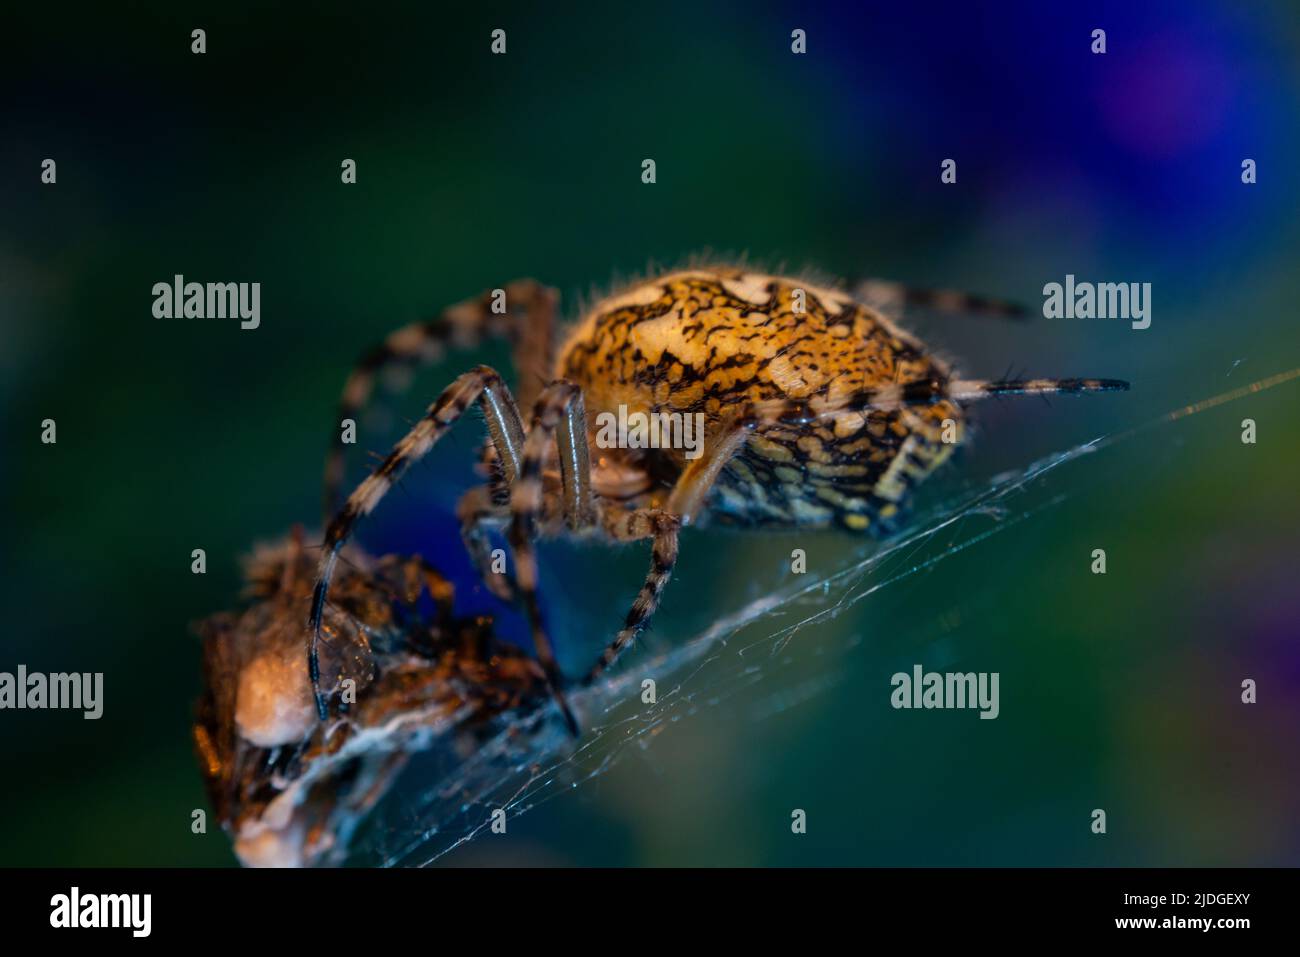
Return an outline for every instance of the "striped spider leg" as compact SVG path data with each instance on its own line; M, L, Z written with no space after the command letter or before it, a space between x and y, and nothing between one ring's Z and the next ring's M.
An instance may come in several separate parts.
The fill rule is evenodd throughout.
M1027 318L1027 313L1023 306L1011 302L954 290L918 288L883 279L869 278L852 283L853 297L893 319L906 319L912 310L927 310L956 315L987 316L1018 320Z
M362 356L349 375L339 402L337 421L358 420L379 384L395 374L441 361L450 347L469 350L491 339L504 339L511 344L511 362L518 378L515 395L521 407L528 409L552 374L558 292L532 279L520 279L447 307L431 319L414 322L396 330ZM487 485L470 488L457 506L462 538L481 579L493 593L507 602L513 598L508 576L492 574L487 528L501 523L509 497L509 488L518 472L518 460L524 437L517 405L488 417L488 428L506 430L493 436L484 465L493 478ZM323 521L328 523L337 512L344 480L347 448L336 425L323 475ZM498 393L489 389L489 402Z

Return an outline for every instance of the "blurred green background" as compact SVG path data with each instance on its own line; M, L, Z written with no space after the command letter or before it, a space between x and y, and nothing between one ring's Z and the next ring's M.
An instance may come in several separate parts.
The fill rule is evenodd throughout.
M1112 376L1133 381L1129 395L999 403L979 410L980 433L956 466L922 489L922 507L1055 451L1298 365L1295 169L1300 25L1293 5L1224 3L998 6L996 11L664 3L622 10L495 8L490 14L389 5L121 6L110 13L40 5L5 12L0 66L0 484L8 529L0 542L1 670L104 671L106 714L0 712L0 864L232 864L224 834L191 835L190 810L207 806L188 738L199 651L188 624L236 603L239 555L297 522L318 523L319 475L339 388L356 355L395 326L522 275L559 286L570 309L595 286L708 248L839 276L869 274L1041 303L1041 285L1065 278L1153 283L1153 326L1139 333L1123 322L922 318L917 329L966 373ZM1126 440L1047 479L1063 503L888 588L794 639L781 666L630 752L606 774L512 822L509 839L477 840L444 859L447 864L1294 864L1300 861L1297 382ZM685 534L681 565L646 645L661 650L783 580L791 547L806 549L811 573L831 571L856 544L837 533L767 536L702 529ZM613 552L547 545L548 598L566 666L582 669L608 640L645 569L643 548ZM417 549L447 568L463 565L450 514L479 437L463 428L360 537L370 549ZM889 676L912 666L1001 672L1001 717L891 710ZM151 286L173 277L262 283L262 325L152 317ZM491 348L427 371L397 405L393 431L367 430L361 444L379 452L450 378L475 361L507 362ZM508 54L489 55L489 32L507 29ZM1107 548L1109 574L1088 573L1094 547ZM958 160L958 184L939 184L940 161ZM1110 833L1091 835L1089 813L1106 808ZM57 159L58 185L39 184L43 158ZM190 574L190 550L207 549L208 574ZM38 441L43 418L58 420L58 445ZM1259 704L1239 703L1245 677L1259 681ZM794 807L809 811L808 834L789 833ZM1107 55L1088 52L1094 27L1108 30ZM340 184L342 158L358 161L358 184ZM1244 157L1260 164L1256 186L1239 182ZM207 30L207 55L190 54L192 28ZM808 55L790 54L793 28L807 30ZM1244 416L1258 422L1258 445L1239 441ZM658 183L640 183L645 157L657 160Z

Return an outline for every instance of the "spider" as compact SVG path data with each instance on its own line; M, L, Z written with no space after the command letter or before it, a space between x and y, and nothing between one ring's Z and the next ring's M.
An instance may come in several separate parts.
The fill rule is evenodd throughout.
M386 556L376 560L350 546L337 579L326 624L336 636L324 664L329 675L345 673L354 680L347 722L318 723L301 652L301 624L310 601L315 565L298 532L287 541L258 548L244 570L250 602L241 612L217 614L197 626L203 642L204 690L197 707L192 737L216 816L234 840L234 852L245 866L305 865L343 860L353 830L388 790L411 754L431 745L444 731L458 744L471 745L494 730L494 719L509 712L533 714L549 701L545 677L536 661L495 637L491 619L455 614L452 586L420 557Z
M874 280L862 284L852 293L802 280L713 265L674 271L634 283L588 308L556 349L557 292L527 279L450 307L433 319L401 328L363 357L346 381L339 418L358 415L384 370L440 358L446 345L471 346L492 335L510 340L519 377L516 395L493 368L479 365L457 378L337 510L344 449L337 436L325 472L326 531L308 623L307 661L319 719L326 721L337 691L322 682L319 663L323 611L339 551L410 465L425 456L473 404L481 406L488 434L481 459L490 480L466 493L457 507L464 543L486 585L503 598L521 598L546 682L572 734L577 732L538 597L535 538L563 533L600 536L615 542L651 541L650 568L621 628L583 679L589 684L610 668L652 617L677 560L679 530L706 517L752 527L838 527L885 536L897 529L913 488L943 463L964 435L966 405L988 397L1125 390L1128 383L1110 379L975 380L955 378L948 366L885 314L913 304L951 311L1015 314L1015 307L958 293L920 291ZM691 459L678 448L605 448L598 441L587 415L619 411L703 414L703 454ZM491 572L488 531L504 526L514 561L514 583Z

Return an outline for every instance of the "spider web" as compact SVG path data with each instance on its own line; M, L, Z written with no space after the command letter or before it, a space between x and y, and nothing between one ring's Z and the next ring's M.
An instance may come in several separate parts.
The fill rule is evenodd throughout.
M910 532L888 541L864 544L847 555L828 575L807 574L736 609L693 636L589 688L574 690L568 697L585 731L577 742L567 734L553 707L542 714L519 715L495 729L467 755L448 745L417 756L393 794L376 811L353 850L352 862L388 866L427 866L491 831L494 811L504 810L507 822L601 777L633 749L649 749L660 734L677 732L696 715L766 681L777 687L761 700L759 717L780 712L821 692L837 679L830 665L818 677L788 686L771 674L797 652L800 637L890 587L1059 506L1067 497L1047 477L1149 430L1164 427L1181 418L1300 377L1300 369L1295 369L1178 409L1134 429L1091 439L960 491L913 520ZM644 703L641 690L646 679L655 680L656 701Z

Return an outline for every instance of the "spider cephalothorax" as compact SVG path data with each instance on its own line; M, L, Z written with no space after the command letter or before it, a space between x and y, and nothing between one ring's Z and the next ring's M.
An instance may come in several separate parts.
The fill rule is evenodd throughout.
M458 508L466 545L490 588L507 599L517 592L529 617L537 655L571 728L577 727L566 705L537 594L536 537L566 530L621 541L652 539L652 566L622 627L588 675L590 681L613 663L654 611L676 561L679 528L706 516L752 526L841 526L856 531L889 532L895 527L913 488L945 460L964 435L965 404L993 395L1100 392L1128 388L1122 381L1097 379L963 380L874 305L918 303L960 311L1007 311L1011 307L955 293L922 293L875 281L858 286L857 295L816 284L722 265L672 272L633 284L589 308L555 351L555 291L523 280L452 307L437 318L400 329L362 360L345 387L341 418L355 415L368 399L376 376L388 366L438 358L447 342L465 345L499 334L513 342L519 381L514 397L497 372L482 365L460 376L337 511L333 509L342 472L342 446L337 444L326 470L327 531L308 627L309 668L320 717L326 718L335 683L322 679L318 661L320 623L338 551L410 464L424 455L473 403L481 406L491 440L484 451L492 480L466 494ZM697 446L613 441L593 424L604 416L639 416L673 422L690 416L701 425ZM514 585L490 570L487 529L505 525L514 557Z

